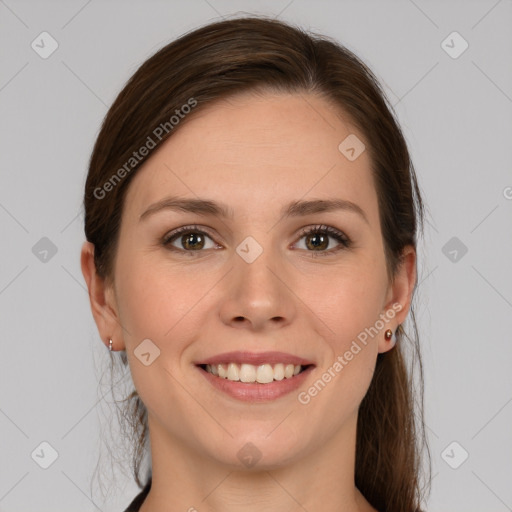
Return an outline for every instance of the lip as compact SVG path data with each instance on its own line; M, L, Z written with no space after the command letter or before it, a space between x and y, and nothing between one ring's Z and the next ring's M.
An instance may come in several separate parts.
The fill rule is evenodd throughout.
M200 366L195 366L198 370L207 380L211 384L217 389L230 396L241 401L250 402L265 402L275 400L288 394L300 387L309 376L315 365L311 364L299 374L291 377L265 384L255 383L245 383L238 381L233 381L213 375ZM214 364L223 364L221 363L211 363ZM231 362L237 362L232 359Z
M264 364L278 364L278 363L298 365L304 366L315 365L315 363L288 353L272 351L273 352L262 352L258 353L245 351L232 351L213 356L195 363L197 366L209 364L211 365L226 364L230 363L259 365Z

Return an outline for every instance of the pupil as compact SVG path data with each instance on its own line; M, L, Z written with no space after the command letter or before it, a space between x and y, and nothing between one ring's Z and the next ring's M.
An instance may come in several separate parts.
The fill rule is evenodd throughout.
M312 243L311 246L312 244L313 249L323 248L325 249L328 244L328 238L321 234L313 234L309 239L309 241L316 239L317 241Z
M189 233L183 237L184 242L183 244L185 248L190 249L195 249L202 248L204 244L204 240L203 240L201 235L196 233ZM198 245L195 244L200 244Z

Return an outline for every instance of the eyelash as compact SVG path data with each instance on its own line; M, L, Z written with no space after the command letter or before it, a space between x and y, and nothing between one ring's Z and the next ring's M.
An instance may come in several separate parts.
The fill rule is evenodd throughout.
M312 253L312 257L327 256L336 253L341 250L350 248L353 242L342 232L330 226L324 225L317 225L301 229L298 240L308 235L319 234L325 234L337 240L341 244L337 248L321 251L306 251ZM204 252L203 250L191 251L174 247L170 244L182 234L199 233L207 236L213 240L213 237L208 232L196 225L181 227L164 236L161 242L163 246L172 251L188 254L195 257L196 253Z

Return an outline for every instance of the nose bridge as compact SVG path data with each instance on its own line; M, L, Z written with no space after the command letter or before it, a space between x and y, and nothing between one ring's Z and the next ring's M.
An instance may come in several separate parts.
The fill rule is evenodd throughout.
M265 237L265 247L254 238L249 236L238 245L233 260L233 269L230 273L230 283L228 296L224 302L222 310L223 320L227 322L246 320L254 327L261 328L266 322L279 320L281 324L289 322L292 318L293 312L293 301L285 284L286 279L283 273L283 266L279 259L279 251L270 246L271 237Z
M253 299L261 302L265 300L269 301L279 295L282 284L276 277L276 269L280 267L275 249L271 247L269 237L267 237L265 248L261 245L252 237L248 237L236 248L235 266L234 271L238 286L240 292L250 295Z

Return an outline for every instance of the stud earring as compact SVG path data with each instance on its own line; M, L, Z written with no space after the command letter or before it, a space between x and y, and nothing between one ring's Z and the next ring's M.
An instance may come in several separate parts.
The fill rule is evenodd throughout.
M393 331L392 333L391 329L387 329L385 332L385 337L386 341L392 340L391 339L393 335Z
M112 346L113 342L112 339L109 339L109 351L112 351L113 347Z

